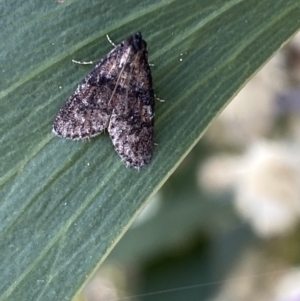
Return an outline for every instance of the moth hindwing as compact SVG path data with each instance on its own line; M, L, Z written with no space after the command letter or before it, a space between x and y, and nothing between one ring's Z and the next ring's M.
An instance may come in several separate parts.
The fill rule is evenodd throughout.
M114 48L82 81L60 110L54 122L53 131L59 137L77 140L90 138L102 133L106 128L117 152L127 165L138 169L148 164L152 156L154 145L154 94L152 83L151 71L148 62L147 45L139 31L125 40Z

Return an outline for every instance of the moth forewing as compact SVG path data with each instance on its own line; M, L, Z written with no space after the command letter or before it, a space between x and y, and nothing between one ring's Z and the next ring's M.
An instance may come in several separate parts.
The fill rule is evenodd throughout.
M90 138L102 133L104 129L108 128L108 132L117 152L129 167L140 168L148 164L152 156L154 144L154 94L152 84L151 70L148 63L147 44L142 38L142 34L138 32L125 40L114 48L82 81L60 110L54 122L53 131L58 136L75 140Z

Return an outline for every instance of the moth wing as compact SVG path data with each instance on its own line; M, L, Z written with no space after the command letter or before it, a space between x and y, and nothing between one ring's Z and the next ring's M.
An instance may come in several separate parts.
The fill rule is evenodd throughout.
M83 139L93 137L101 133L106 128L107 128L112 110L110 99L117 81L118 75L118 68L114 68L121 62L118 54L120 50L120 46L117 46L89 73L77 87L74 93L69 98L60 110L54 122L53 128L53 132L57 135L63 138L67 138L75 140Z
M122 86L122 81L112 99L114 106L108 127L108 131L117 152L127 165L138 169L146 165L150 162L152 156L154 145L154 94L152 86L152 81L150 68L145 58L144 62L136 64L131 63L131 69L125 68L124 72L126 73L126 69L129 74L122 74L125 81Z

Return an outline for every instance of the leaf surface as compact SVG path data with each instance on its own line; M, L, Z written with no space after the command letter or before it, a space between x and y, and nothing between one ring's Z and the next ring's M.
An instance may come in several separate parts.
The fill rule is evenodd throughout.
M200 138L207 127L245 83L300 27L300 4L298 0L257 1L253 0L196 0L182 1L178 0L76 1L67 0L63 3L36 0L28 1L5 0L1 2L0 109L0 152L1 156L0 175L1 194L0 213L1 226L0 231L0 300L70 300L97 266L107 255L140 211L147 199L158 190ZM94 67L72 64L71 60L98 60L111 50L111 46L104 37L107 33L116 44L136 31L141 31L148 44L150 62L155 64L152 70L156 94L167 102L156 102L155 134L156 146L152 163L141 171L126 168L117 155L107 134L86 142L75 142L57 138L50 132L54 118L63 103L74 90L77 83Z

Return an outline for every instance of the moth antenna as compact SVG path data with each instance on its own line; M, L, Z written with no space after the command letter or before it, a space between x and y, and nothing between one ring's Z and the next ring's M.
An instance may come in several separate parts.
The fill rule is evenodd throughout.
M84 65L95 64L95 63L100 61L101 60L93 61L81 61L73 60L72 58L72 62L78 64ZM116 47L116 46L112 41L108 35L107 33L106 36L106 37L110 44L114 47Z

